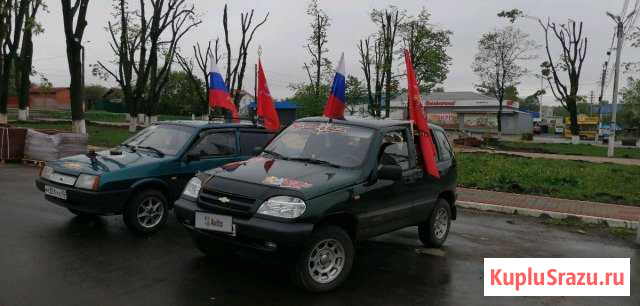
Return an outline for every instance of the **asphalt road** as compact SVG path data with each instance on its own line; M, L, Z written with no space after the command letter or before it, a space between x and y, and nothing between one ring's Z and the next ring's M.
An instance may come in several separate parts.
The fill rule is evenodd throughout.
M260 258L240 258L225 262L211 262L201 255L192 245L185 231L171 218L167 227L157 235L147 238L138 238L127 231L120 217L107 217L85 220L74 217L64 209L47 203L34 186L35 168L12 165L0 165L0 305L265 305L585 305L640 305L640 251L630 243L602 232L578 233L574 229L548 226L535 219L462 211L452 230L442 256L419 254L415 227L399 231L360 244L357 248L357 257L351 277L342 288L327 294L308 294L297 289L289 281L283 265L267 263ZM619 298L532 297L522 298L483 297L483 261L484 257L631 257L631 297Z

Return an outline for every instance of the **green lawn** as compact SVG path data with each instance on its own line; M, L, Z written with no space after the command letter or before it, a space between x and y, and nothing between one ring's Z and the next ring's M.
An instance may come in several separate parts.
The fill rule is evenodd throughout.
M542 143L501 141L497 146L493 146L497 149L511 151L528 151L532 152L556 154L577 155L590 156L607 157L607 148L588 144L580 144L576 145L570 144L558 144ZM616 148L615 153L615 157L640 159L640 148Z
M111 127L100 126L91 124L88 124L87 127L89 135L89 145L104 147L113 147L118 145L131 136L127 128ZM12 124L19 127L39 129L53 129L63 131L71 131L71 123L62 122L48 123L33 123L17 122Z
M515 193L539 195L569 199L640 206L640 167L609 164L599 164L575 161L543 159L535 159L498 154L478 153L461 153L457 155L459 162L459 185L464 187Z

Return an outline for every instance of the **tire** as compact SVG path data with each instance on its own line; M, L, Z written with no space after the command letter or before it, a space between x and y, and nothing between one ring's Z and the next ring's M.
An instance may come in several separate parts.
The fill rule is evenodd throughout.
M137 234L146 235L154 233L157 231L166 223L169 212L168 211L168 202L164 194L158 190L149 189L140 192L130 199L125 208L123 218L125 223L130 230Z
M352 240L344 230L336 226L323 226L316 230L305 244L297 259L293 274L294 281L297 285L306 290L312 292L326 292L334 289L343 283L347 278L351 271L354 258L354 249ZM324 258L325 262L321 263ZM323 269L322 265L326 265ZM314 261L312 257L316 258Z
M446 240L451 226L451 211L449 203L443 198L438 199L429 219L418 226L419 240L427 247L431 247L438 248L442 246ZM442 227L446 223L446 229Z
M75 215L79 217L92 217L97 216L96 214L88 213L78 210L70 208L68 208L69 211Z

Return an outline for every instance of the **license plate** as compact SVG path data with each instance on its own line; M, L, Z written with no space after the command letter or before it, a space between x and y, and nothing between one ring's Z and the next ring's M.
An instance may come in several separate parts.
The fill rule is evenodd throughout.
M61 189L46 185L45 186L45 194L50 196L65 200L67 200L67 194L66 190Z
M235 237L235 226L232 217L228 216L198 212L196 212L195 219L195 227L199 229L209 230L219 232L230 234Z

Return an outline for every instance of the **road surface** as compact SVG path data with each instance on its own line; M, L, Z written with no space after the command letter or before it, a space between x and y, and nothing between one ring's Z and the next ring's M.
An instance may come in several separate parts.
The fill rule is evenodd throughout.
M62 208L49 204L34 187L33 180L37 173L35 168L13 165L0 165L0 305L265 305L586 305L640 305L640 251L629 242L598 231L584 235L571 228L552 227L542 224L537 219L462 211L453 227L442 256L417 253L418 244L415 227L399 231L360 244L357 248L357 256L352 275L341 289L325 294L308 294L295 288L288 279L285 266L266 262L260 258L243 257L226 262L213 262L205 258L194 248L185 231L171 218L166 228L156 235L148 238L138 238L128 232L120 217L104 217L87 220L75 217ZM510 297L483 297L483 259L487 257L631 257L632 298Z

